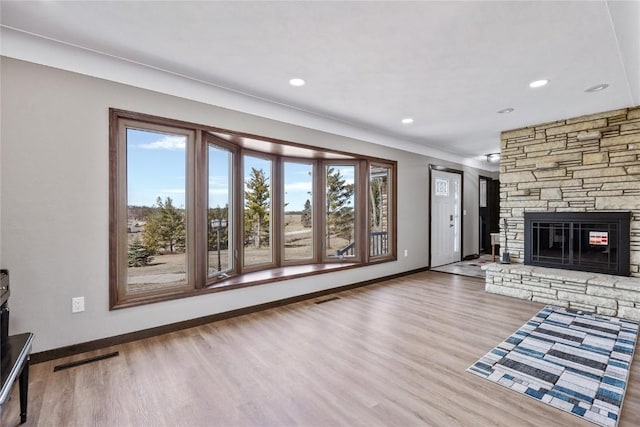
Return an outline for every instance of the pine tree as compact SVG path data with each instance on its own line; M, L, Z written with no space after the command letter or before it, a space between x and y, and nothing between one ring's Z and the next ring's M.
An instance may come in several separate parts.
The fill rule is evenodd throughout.
M369 196L370 200L369 203L370 209L369 211L371 231L380 231L382 227L383 208L382 195L383 180L386 178L377 177L370 180L369 191Z
M248 182L246 183L245 198L245 213L244 217L245 231L245 241L253 239L255 247L259 248L264 244L269 244L269 222L270 200L270 192L269 179L262 169L258 170L252 167Z
M145 247L153 254L157 254L162 250L166 250L170 253L183 252L185 247L185 224L183 211L175 207L171 198L167 197L164 203L160 197L158 197L153 211L147 215L145 227L143 233Z
M354 209L351 205L351 200L354 193L354 185L346 183L339 170L338 171L331 167L327 169L327 222L329 230L327 234L327 248L331 248L330 235L333 234L350 241L353 237Z
M140 267L149 265L153 258L151 254L147 248L141 243L137 237L134 241L129 244L128 251L128 267Z
M304 205L304 208L301 215L301 222L304 228L309 228L312 226L312 216L311 203L309 199L307 199Z

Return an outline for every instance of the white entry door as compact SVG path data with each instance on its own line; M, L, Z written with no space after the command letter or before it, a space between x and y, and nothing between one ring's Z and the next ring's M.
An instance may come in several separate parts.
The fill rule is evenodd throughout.
M456 262L461 261L461 174L432 169L431 178L431 231L430 235L431 241L431 268Z

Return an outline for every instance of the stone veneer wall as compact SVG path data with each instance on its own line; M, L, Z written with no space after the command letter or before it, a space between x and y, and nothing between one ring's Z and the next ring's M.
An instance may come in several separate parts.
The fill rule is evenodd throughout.
M572 211L632 211L630 246L631 281L637 281L637 291L624 289L634 295L626 294L626 305L630 299L640 314L640 107L635 107L559 121L503 132L501 138L500 197L501 252L505 247L503 220L507 220L507 241L512 263L522 264L524 259L524 212L537 211L551 212ZM510 273L503 268L492 268L494 274L487 274L487 291L515 296L512 288L518 284L502 282L501 275ZM559 294L546 290L537 294L528 294L527 298L542 302L562 301L562 305L568 306L572 295ZM598 308L599 304L589 304L581 297L574 305L583 308ZM617 303L607 305L607 315L617 312ZM570 271L558 270L560 276L572 277Z

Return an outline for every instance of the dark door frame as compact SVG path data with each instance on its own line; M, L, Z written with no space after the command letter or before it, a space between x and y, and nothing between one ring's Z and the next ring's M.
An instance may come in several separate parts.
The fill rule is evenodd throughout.
M480 248L484 246L484 253L489 253L491 248L490 241L491 243L490 233L494 232L499 232L499 217L500 197L499 190L500 184L499 180L487 176L479 175L478 200L478 214L481 215L480 198L480 181L484 179L487 183L486 196L485 219L486 217L486 233L483 237L484 241L479 240L478 253L480 253Z

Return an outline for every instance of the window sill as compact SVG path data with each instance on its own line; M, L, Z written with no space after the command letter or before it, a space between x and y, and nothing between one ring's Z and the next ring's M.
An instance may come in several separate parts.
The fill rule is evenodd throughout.
M229 277L211 284L201 289L196 291L196 293L204 293L220 291L263 284L321 274L330 272L365 267L386 262L397 261L396 256L386 256L371 260L367 263L355 262L326 263L289 266L251 272Z
M251 286L292 279L335 271L364 266L364 264L358 263L345 263L310 264L294 266L288 266L253 272L232 276L209 285L203 288L201 292L226 290L236 288Z
M387 259L373 261L366 264L349 262L335 263L313 264L289 266L235 275L208 285L202 288L153 296L146 296L143 298L132 298L115 304L110 308L113 310L150 304L160 302L212 293L281 281L316 275L331 272L363 267L384 262L395 261L395 258L385 258Z

